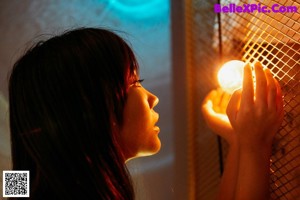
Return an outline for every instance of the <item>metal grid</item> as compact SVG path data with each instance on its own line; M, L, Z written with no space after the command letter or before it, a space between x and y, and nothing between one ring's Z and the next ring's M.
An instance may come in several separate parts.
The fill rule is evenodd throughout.
M206 199L204 200L214 199L217 192L217 188L220 177L218 144L215 135L207 127L199 111L204 96L211 90L217 86L216 76L213 75L215 70L213 66L218 66L218 60L219 50L212 45L214 43L216 15L213 11L214 4L217 3L217 0L205 1L207 0L185 0L185 17L186 25L185 29L186 41L187 89L188 93L188 106L187 104L188 112L189 162L189 199Z
M221 18L222 26L222 35L225 35L222 39L223 47L223 58L228 59L236 58L252 63L256 61L263 63L266 67L270 68L274 75L279 81L283 90L285 115L283 124L275 139L273 147L273 154L270 167L271 175L270 186L271 184L271 198L281 200L293 200L300 199L300 82L299 84L300 76L300 17L300 13L261 13L255 12L253 13L229 14L222 14ZM260 4L270 7L275 4L283 6L294 6L300 9L300 5L299 1L286 0L284 1L275 1L267 0ZM222 5L229 5L233 1L222 1ZM235 4L240 5L246 3L250 1L239 1ZM253 1L249 3L258 3Z
M249 13L221 13L220 22L218 25L217 14L213 13L213 7L218 1L190 0L186 2L187 11L186 15L187 53L188 60L187 65L190 69L190 76L188 85L192 91L190 95L197 101L189 102L194 105L190 109L197 109L203 98L208 91L216 86L215 73L217 64L232 59L237 59L252 63L259 60L265 66L269 68L280 83L283 91L285 116L284 121L274 141L270 170L271 175L270 184L271 198L275 200L300 200L300 81L300 0L272 0L256 1L222 0L220 5L234 4L238 5L249 4L260 4L270 7L275 4L282 6L294 6L298 8L298 13L261 13L257 12ZM195 134L190 134L190 141L197 142L191 146L195 149L192 172L195 177L190 179L196 184L197 189L192 191L192 199L213 199L219 179L220 163L216 157L218 153L223 154L222 158L226 159L227 145L223 142L223 152L217 152L217 141L211 133L200 123L201 117L192 111L191 121Z

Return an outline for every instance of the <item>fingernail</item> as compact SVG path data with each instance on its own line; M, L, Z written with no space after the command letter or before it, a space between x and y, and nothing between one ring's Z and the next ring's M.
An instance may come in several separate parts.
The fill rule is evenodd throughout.
M261 67L262 69L262 66L260 62L256 62L255 65L255 67Z

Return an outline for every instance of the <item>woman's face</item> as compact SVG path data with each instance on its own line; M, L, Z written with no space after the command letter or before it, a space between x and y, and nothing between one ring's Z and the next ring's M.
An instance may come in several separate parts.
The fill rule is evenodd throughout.
M153 109L158 103L158 98L154 95L141 86L140 81L136 81L129 86L127 100L124 109L124 113L123 117L124 121L120 131L120 144L125 156L126 160L136 157L151 155L159 151L161 145L159 137L158 139L158 134L160 130L156 123L158 122L159 116Z

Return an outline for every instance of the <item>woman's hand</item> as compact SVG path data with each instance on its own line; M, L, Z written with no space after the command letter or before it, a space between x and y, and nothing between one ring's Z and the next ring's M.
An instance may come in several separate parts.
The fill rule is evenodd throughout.
M244 142L251 145L256 144L267 144L271 145L273 137L283 121L283 104L281 90L279 85L275 78L274 79L269 69L263 69L260 63L255 63L256 88L254 89L252 70L250 66L246 64L244 71L243 92L240 90L235 91L230 98L230 95L220 90L214 90L209 93L203 102L202 109L204 118L210 128L216 133L225 139L230 145L238 137L239 142ZM225 113L226 109L227 116Z
M264 69L259 62L254 65L255 70L256 84L255 89L254 86L251 67L248 65L245 66L244 71L243 90L241 95L233 95L227 107L227 113L233 129L237 136L238 146L238 170L236 186L235 199L252 200L254 199L259 200L269 199L269 181L270 175L269 171L272 141L283 120L283 101L280 87L276 80L273 77L269 69Z
M260 63L256 63L255 68L256 86L254 89L252 70L249 65L245 66L244 71L243 89L234 92L228 104L228 97L223 96L222 91L212 91L205 99L203 103L202 109L205 120L211 129L229 142L230 146L225 168L220 186L218 197L220 199L225 199L262 200L269 199L269 170L272 140L283 120L283 101L280 87L277 81L273 77L269 69L263 69ZM226 114L223 112L227 104Z
M226 114L226 108L231 96L230 94L226 93L220 89L216 90L214 90L209 93L204 100L202 106L202 112L205 120L209 127L217 134L223 138L230 144L231 144L235 137L233 129Z
M239 139L238 139L241 145L266 145L270 146L274 136L281 124L283 119L283 101L280 87L278 83L271 73L269 69L263 69L260 63L256 63L255 66L256 88L254 90L254 86L251 67L248 65L245 66L244 71L243 90L241 95L239 92L234 93L227 107L227 114L233 128L234 132L236 132Z

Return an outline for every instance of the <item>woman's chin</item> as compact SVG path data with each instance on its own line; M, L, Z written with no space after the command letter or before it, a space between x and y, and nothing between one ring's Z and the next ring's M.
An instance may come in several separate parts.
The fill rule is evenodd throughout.
M156 144L152 144L151 147L150 147L146 150L140 151L134 155L129 157L126 161L127 163L130 160L137 158L150 156L154 155L160 151L161 147L161 143L159 139L157 139L159 140L154 143Z

